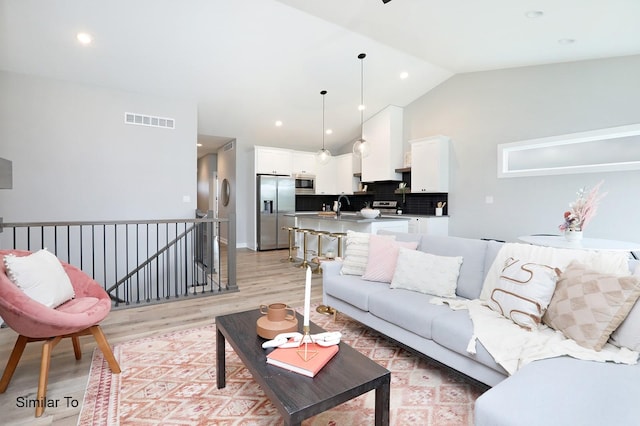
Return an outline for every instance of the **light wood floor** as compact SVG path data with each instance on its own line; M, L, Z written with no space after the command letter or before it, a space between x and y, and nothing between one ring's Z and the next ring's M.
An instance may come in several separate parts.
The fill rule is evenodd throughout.
M115 310L100 324L111 345L121 342L156 334L210 324L215 316L259 307L260 304L283 302L293 307L302 307L304 299L304 271L288 262L280 262L287 256L287 252L282 250L263 252L239 249L237 258L238 292L142 307ZM88 377L93 350L96 346L91 336L81 338L83 358L79 361L75 360L70 339L65 339L54 349L50 370L47 398L61 400L59 408L47 408L41 418L34 418L34 408L17 407L20 398L35 399L39 374L41 343L28 344L6 393L0 395L0 425L76 425ZM4 368L17 336L12 330L5 328L0 330L0 369ZM312 303L320 303L322 291L320 275L313 275L312 286Z

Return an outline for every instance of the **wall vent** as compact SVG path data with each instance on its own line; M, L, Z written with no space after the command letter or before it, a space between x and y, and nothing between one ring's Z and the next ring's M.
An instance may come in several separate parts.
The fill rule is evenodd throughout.
M232 141L223 146L223 151L225 151L225 152L233 149L234 147L234 141Z
M172 118L152 116L141 114L125 112L125 123L127 124L138 125L171 129L175 129L175 120Z

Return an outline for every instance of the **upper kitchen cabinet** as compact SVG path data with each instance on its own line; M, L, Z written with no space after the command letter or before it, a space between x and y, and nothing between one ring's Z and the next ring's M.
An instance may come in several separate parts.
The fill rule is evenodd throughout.
M401 174L395 172L395 169L402 166L403 162L403 154L402 150L403 146L402 136L403 132L403 112L402 108L395 106L388 106L365 122L363 126L363 132L364 138L370 145L370 154L362 159L361 167L362 169L362 181L367 182L391 180L401 180Z
M355 186L357 187L358 178L354 177L354 173L357 173L354 167L355 163L353 154L346 154L337 156L332 159L336 164L336 169L335 174L336 184L335 189L337 194L353 194Z
M256 174L266 174L291 175L293 171L293 157L292 150L266 147L255 146L255 168Z
M450 138L440 135L432 137L408 141L411 145L411 159L412 163L411 172L411 192L449 192L449 152Z
M331 195L336 194L336 182L337 162L335 156L325 165L318 164L316 170L316 178L315 195Z
M297 174L316 175L318 166L320 166L317 162L315 153L299 151L293 151L293 173Z

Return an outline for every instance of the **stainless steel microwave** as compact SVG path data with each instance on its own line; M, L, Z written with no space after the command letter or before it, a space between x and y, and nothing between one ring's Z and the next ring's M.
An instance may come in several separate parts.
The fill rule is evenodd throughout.
M316 186L315 188L316 182L316 176L308 174L294 174L295 184L295 193L299 195L302 194L315 194Z

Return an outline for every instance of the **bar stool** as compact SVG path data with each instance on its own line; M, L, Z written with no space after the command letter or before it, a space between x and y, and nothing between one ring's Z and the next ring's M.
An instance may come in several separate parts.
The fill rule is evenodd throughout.
M317 264L316 268L314 268L312 272L315 274L321 274L322 272L320 265L321 265L320 257L322 256L322 236L329 236L329 232L320 230L314 230L309 234L317 236Z
M285 230L289 231L288 232L289 245L288 250L288 258L286 259L282 259L281 262L293 262L297 259L293 256L293 250L298 248L295 244L295 238L293 238L295 230L299 229L297 228L299 227L291 226L284 226L280 229Z
M333 232L329 234L330 237L337 238L337 246L338 244L337 252L337 256L342 259L342 251L343 253L342 246L342 238L347 236L347 234L343 232Z
M304 228L299 228L294 231L294 232L303 234L303 246L302 255L303 259L302 263L299 264L298 267L303 268L309 267L309 263L307 259L307 244L308 240L307 238L310 233L316 230L312 229Z

